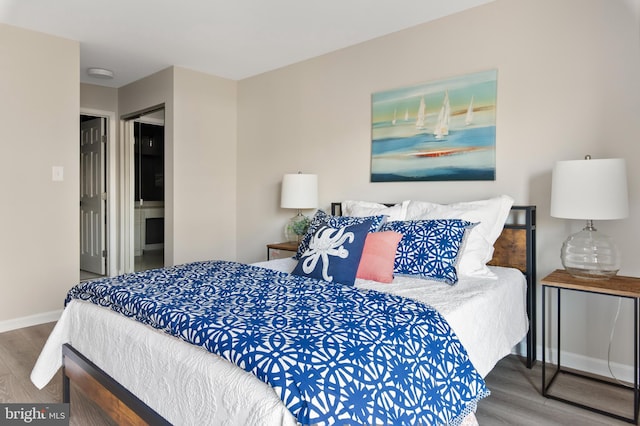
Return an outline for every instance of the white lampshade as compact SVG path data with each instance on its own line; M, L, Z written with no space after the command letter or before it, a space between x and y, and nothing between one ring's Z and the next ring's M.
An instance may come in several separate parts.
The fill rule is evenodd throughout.
M625 159L586 159L582 160L561 161L557 162L553 170L552 179L551 206L550 214L554 217L570 219L599 220L606 220L621 219L628 216L628 196Z
M563 266L574 277L584 279L607 279L617 274L621 266L620 251L612 238L596 230L592 220L606 220L621 219L628 216L628 199L625 161L621 159L590 159L589 155L586 160L564 161L557 162L553 170L552 179L551 208L550 214L554 217L586 220L586 226L580 231L568 237L563 244L560 256Z
M316 174L305 174L299 173L297 174L287 174L283 176L281 195L281 208L304 209L308 209L317 208L318 204L318 179Z

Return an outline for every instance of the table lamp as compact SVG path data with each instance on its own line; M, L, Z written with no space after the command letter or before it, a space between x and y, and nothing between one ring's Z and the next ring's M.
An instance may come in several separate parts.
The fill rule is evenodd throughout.
M306 232L311 219L301 214L301 209L308 209L317 208L318 202L318 194L317 175L297 173L298 174L287 174L283 177L281 193L281 208L286 208L297 209L297 214L289 220L285 227L285 236L288 241L294 241L299 242Z
M619 250L612 238L597 231L593 225L593 220L608 220L621 219L628 216L628 197L625 159L592 159L587 155L584 160L558 161L553 169L551 199L551 217L586 220L586 226L579 232L568 237L561 248L561 261L567 272L575 277L585 279L608 279L616 274L621 266L621 258Z

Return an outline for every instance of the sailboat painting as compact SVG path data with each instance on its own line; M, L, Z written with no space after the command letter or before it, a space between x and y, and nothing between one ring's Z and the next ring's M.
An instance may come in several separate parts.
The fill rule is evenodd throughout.
M371 182L412 181L462 181L495 180L495 155L497 76L497 70L489 70L398 89L374 93L372 97L372 127ZM397 117L399 111L405 111L403 119Z

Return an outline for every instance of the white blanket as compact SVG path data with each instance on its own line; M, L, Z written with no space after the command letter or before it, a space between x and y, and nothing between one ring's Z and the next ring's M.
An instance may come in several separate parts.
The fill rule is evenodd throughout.
M66 308L43 349L31 375L32 381L39 389L46 385L61 366L61 345L68 342L172 424L279 425L293 425L297 423L272 388L252 375L221 358L204 350L106 309L86 302L72 301ZM483 377L525 336L528 326L525 307L526 281L519 271L503 268L492 268L499 279L461 280L454 286L437 282L398 277L391 285L359 280L355 286L390 292L423 301L438 309L449 323L467 350L474 365ZM292 270L296 263L291 259L280 259L256 265L286 271Z
M45 386L61 366L61 345L69 343L109 375L174 425L198 425L209 424L232 425L296 425L295 419L272 388L252 375L216 355L112 311L87 302L75 300L68 304L45 345L31 374L31 380L39 388Z

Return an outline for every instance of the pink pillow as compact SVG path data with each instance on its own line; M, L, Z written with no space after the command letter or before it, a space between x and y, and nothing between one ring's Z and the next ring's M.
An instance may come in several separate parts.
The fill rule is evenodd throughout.
M375 232L367 234L364 247L356 276L358 278L385 283L391 283L393 279L393 274L395 255L398 244L402 237L402 234L392 231L386 231L384 232Z

